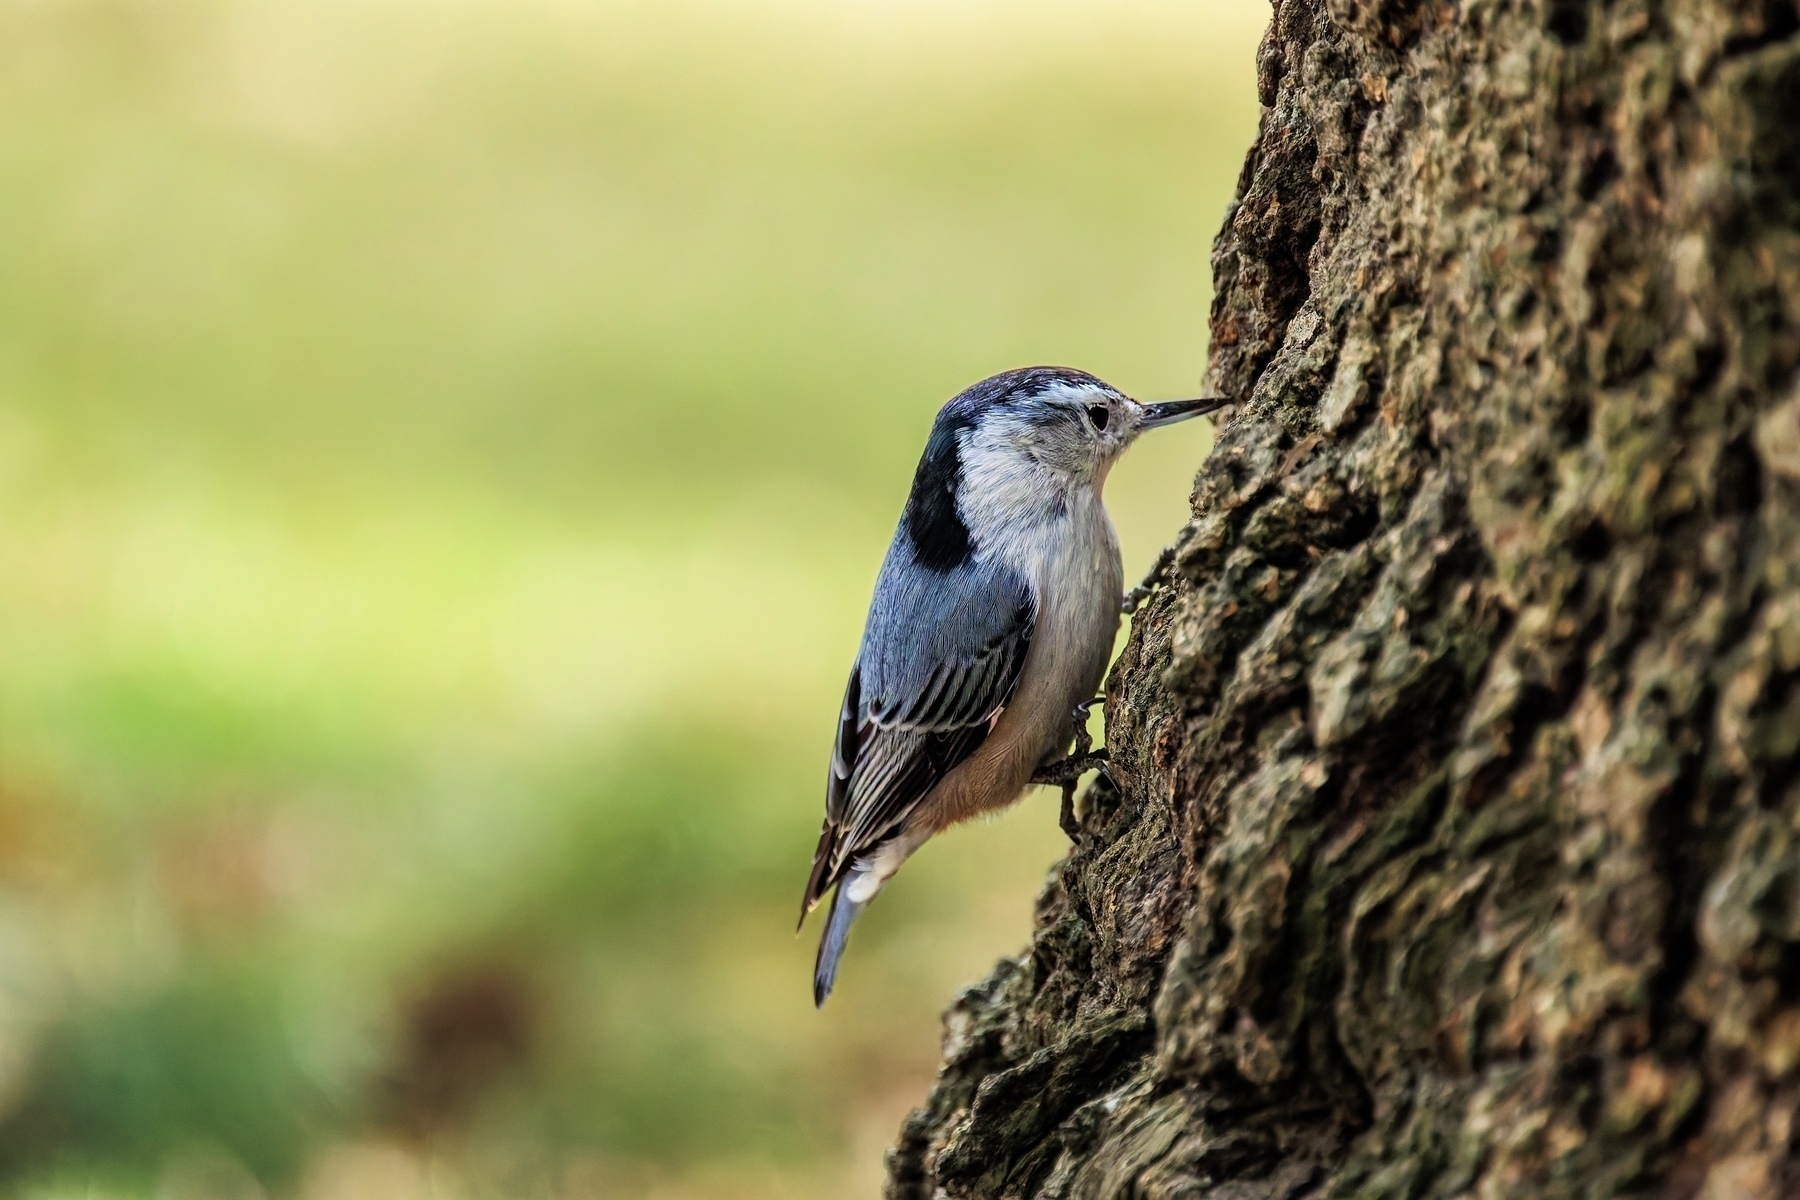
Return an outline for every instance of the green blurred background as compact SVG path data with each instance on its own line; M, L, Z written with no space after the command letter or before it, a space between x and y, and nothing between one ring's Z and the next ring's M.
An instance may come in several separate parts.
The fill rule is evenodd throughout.
M845 1197L877 1194L882 1150L931 1079L944 1003L1026 938L1034 894L1063 847L1050 792L922 851L859 926L833 1003L816 1014L808 996L814 934L791 929L817 827L828 741L871 584L936 405L977 377L1032 361L1077 364L1144 398L1194 395L1204 361L1208 250L1254 127L1253 50L1267 9L1257 0L643 0L0 0L0 1192L33 1197ZM1115 472L1108 492L1134 578L1178 529L1209 431L1200 422L1147 439Z

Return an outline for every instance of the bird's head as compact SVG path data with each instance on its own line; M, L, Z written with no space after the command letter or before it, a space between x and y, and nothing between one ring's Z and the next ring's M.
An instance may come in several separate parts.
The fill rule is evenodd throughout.
M1098 491L1116 457L1144 431L1212 411L1229 402L1213 398L1143 405L1087 373L1060 367L1032 367L995 375L963 391L941 408L917 470L901 526L919 566L945 573L968 561L978 545L1006 539L1009 530L1064 512L1070 489L1084 487Z
M1067 483L1100 486L1113 462L1143 432L1216 410L1229 401L1213 398L1142 404L1086 372L1060 367L1034 367L1002 373L971 387L946 406L939 418L967 424L962 437L966 467L983 458L1014 458Z

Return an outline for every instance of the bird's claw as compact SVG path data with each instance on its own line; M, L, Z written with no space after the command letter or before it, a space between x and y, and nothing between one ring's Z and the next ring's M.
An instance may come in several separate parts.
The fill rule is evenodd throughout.
M1075 785L1072 783L1062 786L1058 822L1061 829L1073 844L1078 845L1083 830L1074 810L1074 801Z
M1087 772L1103 769L1108 760L1106 748L1100 748L1072 755L1039 766L1032 775L1030 782L1036 784L1071 787Z
M1093 705L1105 701L1102 697L1095 697L1076 706L1072 714L1074 729L1074 751L1068 756L1040 766L1032 775L1031 782L1060 787L1062 795L1059 817L1059 825L1072 842L1078 841L1082 830L1074 811L1074 796L1080 776L1091 770L1108 771L1108 753L1105 747L1093 750L1091 736L1087 729L1088 714Z
M1072 842L1078 842L1083 830L1074 810L1074 798L1080 776L1091 770L1097 770L1111 779L1106 748L1101 748L1072 755L1040 767L1032 777L1033 782L1060 786L1061 800L1059 811L1059 826Z
M1072 713L1073 725L1074 751L1072 757L1078 758L1088 756L1091 746L1091 737L1088 730L1088 720L1092 706L1105 703L1104 695L1093 697L1075 706Z

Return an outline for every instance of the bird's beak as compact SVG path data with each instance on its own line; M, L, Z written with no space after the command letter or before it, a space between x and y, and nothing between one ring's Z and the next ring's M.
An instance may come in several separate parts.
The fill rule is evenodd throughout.
M1231 398L1221 397L1211 397L1140 405L1144 414L1142 428L1150 429L1172 424L1212 412L1233 402Z

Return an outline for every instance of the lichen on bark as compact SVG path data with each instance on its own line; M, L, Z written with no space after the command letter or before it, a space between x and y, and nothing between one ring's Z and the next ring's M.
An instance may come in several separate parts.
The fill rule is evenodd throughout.
M1800 285L1800 9L1783 0L1279 0L1256 63L1264 116L1215 250L1210 381L1237 404L1195 483L1192 518L1108 682L1107 725L1117 785L1089 789L1083 838L1045 886L1030 947L952 1005L940 1079L889 1155L889 1197L1778 1197L1800 1195Z

